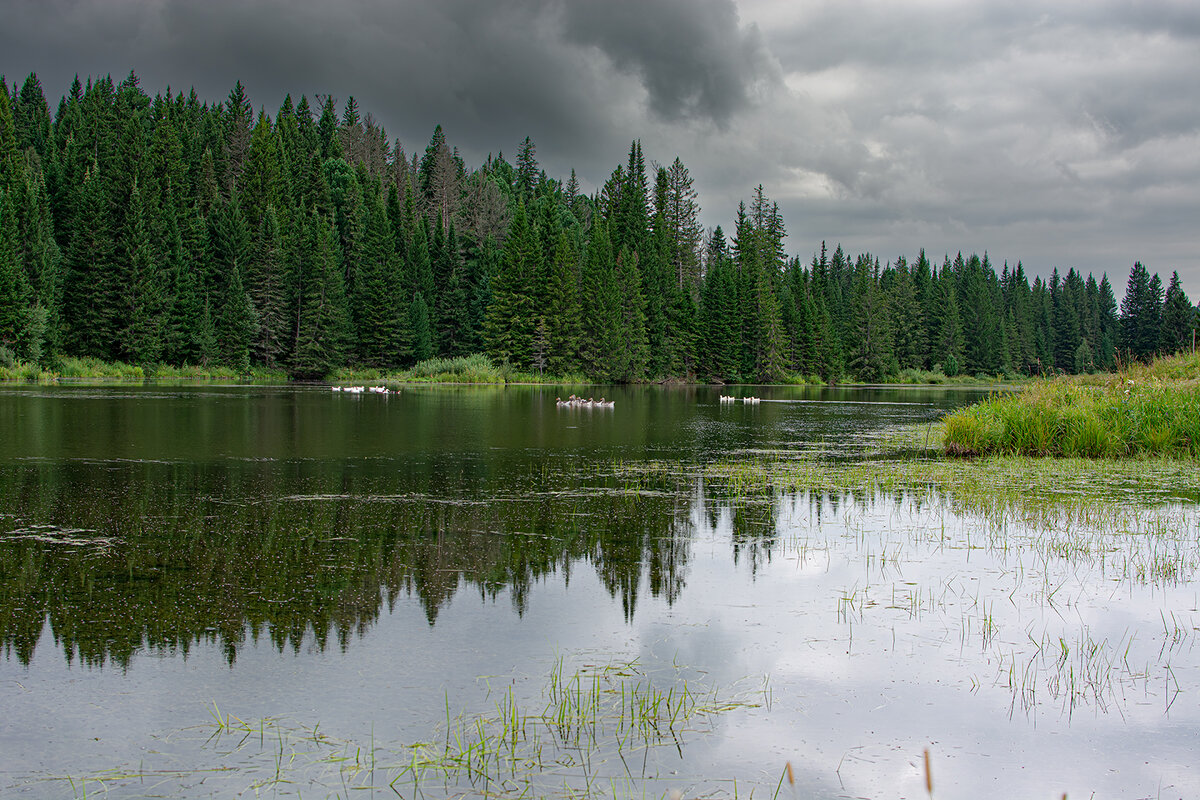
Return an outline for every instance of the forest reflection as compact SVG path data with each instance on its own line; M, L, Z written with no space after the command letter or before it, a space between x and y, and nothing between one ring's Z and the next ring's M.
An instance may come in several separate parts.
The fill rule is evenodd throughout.
M524 611L532 585L551 574L568 580L571 571L588 564L631 619L644 592L672 603L684 585L691 533L690 498L671 484L627 486L613 475L579 475L564 488L563 476L533 465L500 481L505 487L481 496L460 460L453 471L425 463L420 481L391 479L380 481L380 467L360 460L341 462L191 463L79 462L9 465L0 470L0 545L0 638L6 655L28 665L40 640L50 635L68 662L127 667L140 650L186 652L198 643L216 643L232 665L242 644L266 638L278 648L299 651L303 642L345 648L402 598L416 598L430 624L457 593L471 590L486 600L507 593L517 614ZM381 483L406 485L405 493L378 492Z

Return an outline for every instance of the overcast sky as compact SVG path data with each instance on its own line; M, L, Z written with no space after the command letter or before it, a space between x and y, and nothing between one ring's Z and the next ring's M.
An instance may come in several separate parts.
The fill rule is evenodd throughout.
M411 152L423 149L438 122L472 167L499 150L512 160L523 137L530 136L549 175L565 179L573 166L589 191L625 161L631 140L641 139L646 158L668 165L678 154L696 180L704 224L731 227L737 204L759 183L784 212L790 251L808 260L824 240L889 261L925 248L931 257L987 251L996 265L1022 260L1029 271L1044 275L1054 268L1109 273L1119 296L1135 259L1166 278L1177 269L1193 302L1200 298L1200 3L1187 2L858 2L846 0L347 0L3 0L0 69L10 84L35 71L53 107L75 76L137 73L146 92L195 87L204 99L222 100L240 78L254 105L274 114L286 93L353 97Z

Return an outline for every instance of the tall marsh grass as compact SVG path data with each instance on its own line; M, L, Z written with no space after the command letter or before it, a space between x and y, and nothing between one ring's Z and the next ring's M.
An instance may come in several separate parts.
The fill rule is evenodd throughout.
M1138 456L1160 456L1195 459L1200 456L1200 355L1166 357L1150 365L1139 365L1120 374L1099 378L1063 378L1034 383L1018 393L995 395L982 402L953 413L945 419L945 444L948 452L963 454L1001 454L1103 458Z

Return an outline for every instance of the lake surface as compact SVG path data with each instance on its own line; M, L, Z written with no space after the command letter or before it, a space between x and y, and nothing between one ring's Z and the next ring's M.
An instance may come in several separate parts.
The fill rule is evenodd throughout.
M546 795L733 797L927 797L922 753L929 749L936 797L1200 797L1200 676L1197 506L1183 499L1125 504L1103 514L983 512L925 490L870 497L822 494L740 496L703 479L706 464L767 457L853 461L899 426L926 423L980 396L971 390L738 387L727 392L761 396L760 405L720 403L715 388L602 387L614 409L558 409L553 388L413 387L388 396L345 394L318 387L3 386L0 398L0 796L251 797Z

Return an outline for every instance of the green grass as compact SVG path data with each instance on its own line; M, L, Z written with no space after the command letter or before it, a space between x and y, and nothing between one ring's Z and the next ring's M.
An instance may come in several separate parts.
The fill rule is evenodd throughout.
M396 383L501 384L515 383L531 384L582 385L590 382L580 374L554 375L546 373L521 371L507 363L496 363L483 353L449 358L433 358L420 362L409 369L392 371L366 368L339 368L330 374L329 379L336 383Z
M17 362L7 365L0 364L0 381L12 381L34 383L52 383L62 380L109 380L128 381L157 380L200 380L268 382L281 383L287 380L286 372L256 367L248 375L232 368L214 365L205 367L193 365L176 366L162 365L134 365L121 362L112 362L90 357L60 357L54 364L47 366Z
M994 395L982 402L948 415L945 421L945 446L948 453L965 455L988 454L1096 458L1145 457L1149 456L1189 459L1200 458L1200 355L1172 356L1113 375L1055 379L1033 383L1020 392Z

